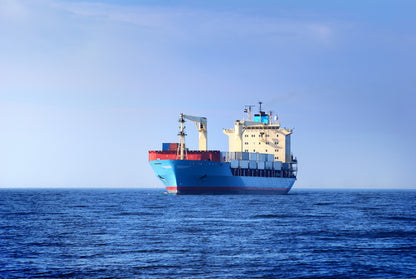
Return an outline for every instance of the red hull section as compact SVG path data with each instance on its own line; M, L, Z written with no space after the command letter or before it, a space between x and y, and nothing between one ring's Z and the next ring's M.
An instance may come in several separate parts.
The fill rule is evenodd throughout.
M219 151L188 151L185 160L209 161L221 162L221 152ZM149 151L149 161L160 160L174 160L178 159L178 156L176 151Z
M168 193L185 195L188 194L247 194L287 194L291 188L279 188L257 187L233 187L229 186L223 187L197 187L191 186L193 187L173 186L169 186L165 188L167 189Z

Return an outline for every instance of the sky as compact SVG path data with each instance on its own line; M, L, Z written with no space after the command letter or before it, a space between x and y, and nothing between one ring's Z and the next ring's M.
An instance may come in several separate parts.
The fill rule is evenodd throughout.
M276 112L283 127L293 128L292 151L299 161L298 179L294 188L363 188L416 189L415 114L416 64L416 0L374 0L346 1L328 0L260 1L248 0L138 1L0 0L0 187L163 187L148 164L148 150L160 150L163 142L178 142L178 113L208 117L208 149L227 151L229 138L221 132L223 128L232 128L235 120L242 119L244 106L262 101L264 110ZM189 149L197 149L197 132L192 122L187 124L187 141Z

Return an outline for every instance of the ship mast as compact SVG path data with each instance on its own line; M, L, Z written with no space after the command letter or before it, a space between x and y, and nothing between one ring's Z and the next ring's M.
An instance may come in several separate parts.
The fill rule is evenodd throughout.
M254 105L245 105L245 107L244 112L248 114L248 121L252 121L252 108L256 106Z
M182 112L178 121L180 124L178 136L179 136L179 147L177 150L177 158L178 156L180 160L184 160L186 156L185 141L185 136L186 136L184 123L185 123L184 115Z

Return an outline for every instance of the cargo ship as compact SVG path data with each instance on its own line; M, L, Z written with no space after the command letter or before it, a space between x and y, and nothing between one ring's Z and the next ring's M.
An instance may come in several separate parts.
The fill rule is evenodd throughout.
M290 147L291 143L290 139L293 129L282 128L276 114L262 112L262 103L259 102L259 113L252 114L253 105L245 106L246 117L242 120L235 121L234 128L222 130L224 134L228 136L229 144L229 149L226 153L218 150L207 150L207 118L188 115L181 113L179 119L179 143L162 143L162 150L155 150L149 151L149 162L156 175L162 182L169 193L184 195L185 194L287 194L296 180L297 170L297 159L292 155ZM186 147L185 140L186 135L184 123L188 120L194 122L199 133L199 150L190 150Z

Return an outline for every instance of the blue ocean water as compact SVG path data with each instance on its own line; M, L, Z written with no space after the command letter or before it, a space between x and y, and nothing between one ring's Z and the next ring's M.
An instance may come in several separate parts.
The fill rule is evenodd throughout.
M179 196L163 194L163 190L72 190L52 189L16 190L0 190L0 278L68 277L73 278L415 278L416 271L416 191L310 191L293 189L289 195L277 196L236 195L214 196Z

